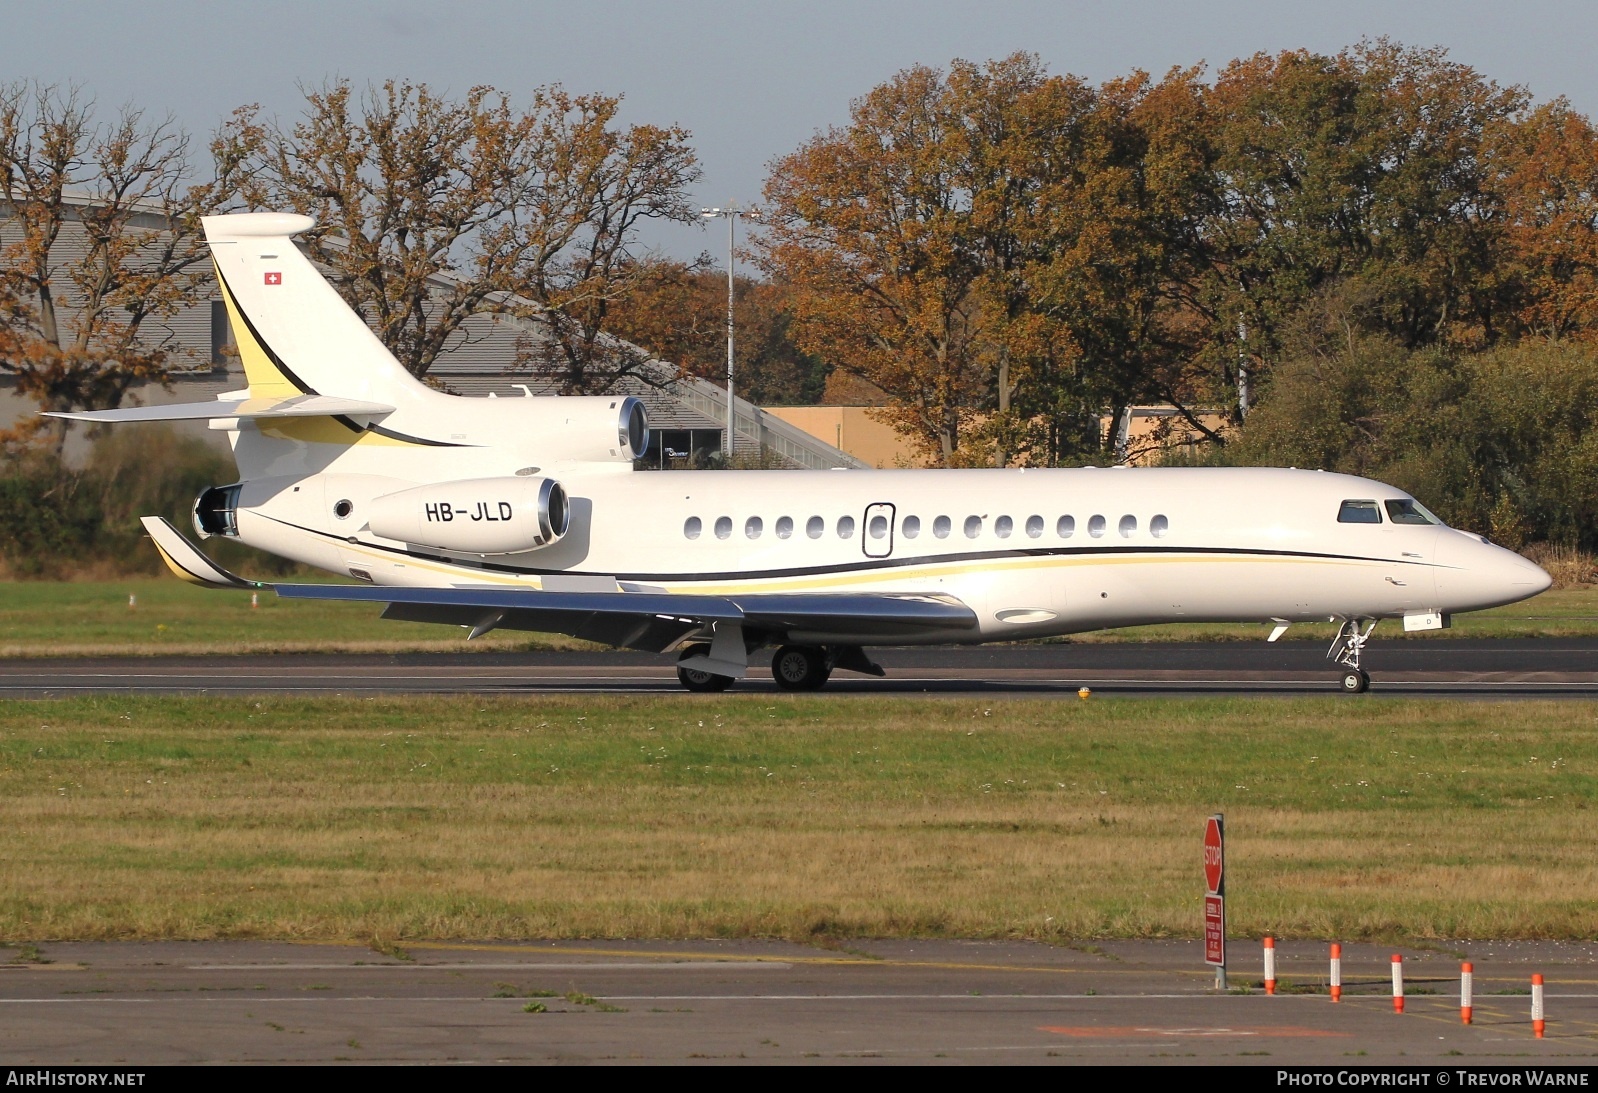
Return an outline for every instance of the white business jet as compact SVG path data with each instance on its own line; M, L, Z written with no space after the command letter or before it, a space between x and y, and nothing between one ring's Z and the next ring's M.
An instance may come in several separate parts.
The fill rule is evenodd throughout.
M255 213L206 218L204 225L249 386L216 402L57 415L95 422L202 420L228 432L242 481L204 491L193 512L198 535L228 537L363 583L270 585L244 580L218 567L163 518L143 523L172 569L187 581L225 588L272 588L287 598L362 600L385 605L384 618L462 625L473 638L495 628L561 633L616 646L679 653L678 676L688 690L717 691L746 676L750 651L777 645L771 672L785 690L818 689L835 669L883 675L864 650L875 644L989 643L1159 622L1246 621L1274 624L1271 641L1297 621L1341 622L1330 652L1348 693L1368 688L1360 655L1378 619L1401 619L1407 631L1446 628L1452 614L1520 601L1550 586L1542 569L1478 536L1449 528L1402 491L1369 479L1292 469L1078 469L633 472L649 441L643 405L628 397L461 398L432 390L408 374L296 247L292 237L314 225L302 215Z

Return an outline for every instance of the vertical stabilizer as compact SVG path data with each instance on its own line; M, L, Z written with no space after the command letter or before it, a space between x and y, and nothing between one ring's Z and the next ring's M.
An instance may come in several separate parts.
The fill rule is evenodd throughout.
M299 394L333 395L405 407L426 399L430 392L407 372L295 245L291 237L314 226L314 219L296 214L262 212L205 217L203 223L252 397L287 397Z

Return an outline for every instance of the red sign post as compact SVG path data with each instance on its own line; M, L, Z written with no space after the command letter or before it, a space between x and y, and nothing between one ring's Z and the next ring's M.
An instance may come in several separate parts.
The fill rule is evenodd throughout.
M1204 838L1204 866L1206 889L1204 904L1205 963L1216 967L1216 989L1226 989L1225 926L1224 815L1210 816L1206 823Z

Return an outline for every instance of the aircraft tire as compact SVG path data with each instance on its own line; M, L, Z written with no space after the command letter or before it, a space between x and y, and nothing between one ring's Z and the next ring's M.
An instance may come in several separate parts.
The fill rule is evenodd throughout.
M690 669L679 666L676 671L679 681L684 688L692 692L701 693L717 693L727 690L735 680L731 677L695 669ZM685 647L680 654L679 660L708 653L709 645L701 643Z
M1351 694L1365 693L1368 689L1370 680L1368 674L1362 670L1354 669L1345 672L1341 678L1341 688L1344 693Z
M804 691L820 689L830 676L827 656L823 649L811 646L786 645L779 648L772 659L772 675L779 688L788 691Z

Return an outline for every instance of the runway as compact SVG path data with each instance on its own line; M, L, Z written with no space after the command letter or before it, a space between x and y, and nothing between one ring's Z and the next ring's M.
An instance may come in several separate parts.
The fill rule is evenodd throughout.
M461 693L484 694L591 693L628 694L680 693L672 657L623 652L507 653L232 656L167 658L19 659L0 662L0 694L18 699L80 694L287 693ZM825 692L848 695L1066 695L1086 686L1096 693L1134 695L1251 694L1327 694L1337 692L1337 676L1318 642L1262 642L1051 644L871 649L870 654L888 670L885 680L838 671ZM1543 697L1598 698L1598 640L1433 640L1372 641L1365 654L1374 694L1512 698ZM766 655L756 654L750 676L730 692L774 693Z
M1229 949L1231 993L1216 992L1198 941L1108 941L1072 948L1020 942L863 940L833 949L767 941L418 943L380 952L361 946L248 942L44 943L27 961L0 965L0 1056L10 1066L61 1064L120 1065L239 1062L544 1063L1076 1063L1320 1065L1591 1067L1598 1058L1598 960L1590 943L1461 943L1459 951L1404 949L1407 1011L1392 1012L1388 947L1344 946L1345 1000L1334 1005L1325 991L1326 945L1284 941L1278 948L1279 994L1263 994L1258 943L1234 940ZM1547 977L1548 1038L1533 1039L1526 988L1533 971ZM1475 1023L1459 1022L1457 975L1461 958L1475 964Z

